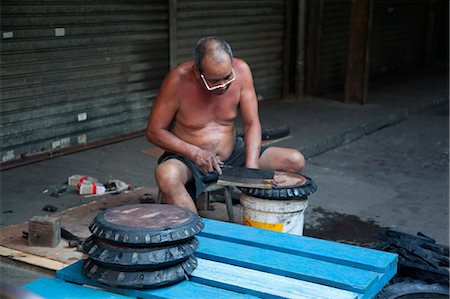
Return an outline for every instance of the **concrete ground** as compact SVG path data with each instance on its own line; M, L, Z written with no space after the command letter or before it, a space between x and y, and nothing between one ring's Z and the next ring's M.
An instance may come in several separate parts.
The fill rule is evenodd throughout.
M366 105L346 104L335 100L341 98L339 91L320 98L304 97L300 99L289 98L282 101L261 102L260 111L263 128L287 123L290 128L290 135L277 141L272 145L292 147L301 150L307 158L306 174L314 179L318 186L318 191L309 198L309 207L305 215L305 235L368 246L376 241L376 234L387 227L413 234L419 231L433 238L440 244L449 244L449 164L448 70L429 72L423 72L407 78L403 75L371 84ZM1 186L1 202L0 227L27 221L33 216L52 214L43 210L44 205L51 204L61 211L99 198L86 198L77 194L75 190L69 190L56 197L49 195L64 186L69 176L73 174L91 175L102 181L118 179L133 185L157 187L152 175L158 158L150 154L153 147L142 136L133 139L15 168L0 172ZM1 276L6 277L20 285L41 276L52 275L11 264L3 258L0 262ZM224 207L219 205L215 211L208 211L205 215L222 214L217 218L225 218ZM17 281L14 276L27 278Z
M420 232L435 239L442 244L449 244L449 232L448 155L448 104L434 110L412 115L402 122L375 132L358 140L312 158L307 169L308 174L315 178L319 187L318 192L311 197L310 213L307 214L307 227L323 229L319 236L329 239L351 241L358 243L370 242L368 233L377 231L376 226L386 227L412 234ZM347 215L357 216L360 220L351 217Z

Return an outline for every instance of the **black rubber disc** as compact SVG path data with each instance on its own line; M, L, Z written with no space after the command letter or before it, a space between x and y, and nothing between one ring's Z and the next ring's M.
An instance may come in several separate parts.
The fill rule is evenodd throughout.
M86 276L100 283L115 287L131 288L136 289L155 288L175 283L187 278L197 266L197 259L192 255L186 260L180 263L165 269L150 271L119 271L108 269L97 264L93 260L89 259L86 260L83 267Z
M262 133L262 140L271 140L281 138L286 136L289 135L290 130L288 125L286 124L279 124L281 125L270 126L272 127L267 127L263 126L261 129ZM238 127L237 129L236 127L236 135L239 137L244 137L244 131L242 127Z
M83 248L86 254L97 264L107 268L121 271L142 270L150 270L166 268L183 261L193 254L198 247L198 241L195 237L188 239L182 243L177 243L165 246L141 247L133 247L121 245L99 239L91 235L84 243Z
M175 242L188 239L200 232L204 226L203 220L197 215L187 209L174 205L142 204L129 205L108 209L98 214L90 224L89 228L93 235L101 239L123 244L140 245L146 246L150 244L157 244Z
M308 195L316 192L317 188L316 184L314 183L312 179L304 175L298 174L294 175L298 177L296 179L299 183L297 184L277 187L270 189L253 188L239 187L242 192L250 196L265 199L279 200L294 199L306 199ZM277 175L277 171L275 175Z
M263 127L262 130L262 140L271 140L281 138L286 136L289 135L290 130L288 125L286 124L282 124L282 125L271 127Z
M403 299L432 298L436 299L441 298L449 298L449 290L448 285L436 284L427 284L426 282L418 280L408 280L389 285L385 288L378 294L377 298L382 299Z

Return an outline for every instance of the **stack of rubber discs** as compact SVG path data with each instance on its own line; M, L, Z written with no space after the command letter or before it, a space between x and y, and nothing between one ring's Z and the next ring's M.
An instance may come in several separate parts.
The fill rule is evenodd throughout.
M194 237L204 228L204 223L199 216L184 208L173 205L145 204L119 206L100 212L88 226L92 234L84 243L83 248L85 253L89 256L84 263L84 273L90 278L96 281L110 286L136 289L155 288L175 283L187 278L198 265L194 253L198 246L198 240Z

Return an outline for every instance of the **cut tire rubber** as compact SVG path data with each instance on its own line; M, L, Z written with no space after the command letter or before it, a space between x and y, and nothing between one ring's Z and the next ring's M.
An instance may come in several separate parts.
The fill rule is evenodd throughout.
M114 243L103 241L91 235L85 242L83 246L84 252L97 264L108 269L122 271L131 271L157 269L166 268L182 262L192 255L198 247L198 241L195 237L187 240L182 243L178 243L164 246L142 247L119 246Z
M378 294L377 299L388 299L405 298L403 299L412 298L448 298L449 294L448 286L443 285L439 284L428 284L422 281L414 280L404 281L387 286L383 291Z
M306 181L303 185L295 187L283 188L262 189L258 188L254 188L238 187L243 193L253 197L264 199L280 200L301 199L307 199L307 196L317 191L317 186L312 179L308 177L303 175Z
M90 231L95 237L120 244L139 246L147 246L151 244L173 243L191 238L201 231L204 227L203 221L199 216L184 208L173 205L147 204L138 204L136 205L129 205L108 209L98 214L94 219L89 226Z
M278 126L274 127L262 128L262 140L269 140L278 139L286 136L289 135L290 130L287 124Z
M261 128L262 134L262 140L271 140L281 138L286 136L289 135L290 131L289 126L286 124L281 124L283 125L268 127L263 127ZM236 135L239 137L244 137L244 132L242 128L236 128Z
M185 261L179 264L164 269L152 271L118 271L105 268L97 264L92 259L87 259L84 264L83 269L86 276L100 283L115 287L131 288L136 289L151 288L155 288L172 284L180 281L186 279L187 275L191 274L193 270L197 267L197 259L192 255Z

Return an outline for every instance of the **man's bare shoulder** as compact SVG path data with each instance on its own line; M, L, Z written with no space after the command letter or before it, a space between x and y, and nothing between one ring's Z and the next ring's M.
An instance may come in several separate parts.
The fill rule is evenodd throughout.
M248 66L247 62L242 59L238 58L233 58L233 66L237 75L238 75L239 80L244 88L253 88L253 75L249 65Z
M182 79L186 79L187 76L189 76L191 71L192 71L193 61L187 61L177 66L170 71L169 76L170 77L173 79L178 79L176 80Z
M234 67L244 67L249 65L243 60L243 59L235 57L233 57L233 63Z
M164 79L159 92L159 97L168 97L173 98L177 94L177 90L184 84L190 81L192 67L193 63L192 61L188 61L179 65L174 68L168 73Z
M233 58L233 65L236 71L240 73L247 74L251 74L251 70L247 62L242 59L238 58Z

